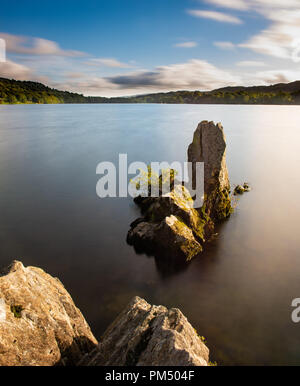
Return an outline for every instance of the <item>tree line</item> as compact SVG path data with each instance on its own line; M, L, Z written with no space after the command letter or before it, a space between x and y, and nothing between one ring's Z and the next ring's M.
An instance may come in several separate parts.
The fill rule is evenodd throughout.
M178 104L300 104L300 90L292 91L274 90L274 88L263 87L259 90L250 88L234 89L221 89L208 92L192 91L181 91L143 95L128 97L114 97L110 98L100 97L87 97L82 94L75 93L54 89L37 82L27 81L20 81L0 78L0 104L50 104L73 103L155 103Z

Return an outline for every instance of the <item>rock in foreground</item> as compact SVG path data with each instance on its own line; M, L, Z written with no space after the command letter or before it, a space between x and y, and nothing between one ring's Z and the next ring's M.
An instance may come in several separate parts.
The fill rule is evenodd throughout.
M148 366L190 366L207 366L209 358L209 351L185 317L178 309L168 309L162 306L152 306L142 299L136 296L107 330L98 345L88 325L80 311L75 306L70 296L58 279L52 277L39 268L31 267L25 268L21 262L14 262L6 275L0 278L0 366L41 366L62 365L103 366L107 365L130 366L144 365Z
M207 366L209 361L209 351L181 311L177 309L168 309L162 306L152 306L139 297L135 297L124 310L110 326L106 331L97 348L91 353L87 355L79 364L90 366L195 366Z
M5 276L0 276L0 299L2 299L2 318L0 322L0 366L48 366L60 364L65 365L74 365L88 352L94 348L97 342L83 316L73 302L71 297L59 280L50 276L41 269L33 267L25 268L21 262L14 262Z

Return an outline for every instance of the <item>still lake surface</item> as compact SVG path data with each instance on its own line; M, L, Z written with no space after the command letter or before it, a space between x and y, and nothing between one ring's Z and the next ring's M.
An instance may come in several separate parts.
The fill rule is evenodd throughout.
M300 106L164 105L19 105L0 107L0 267L5 267L15 259L21 259L25 265L35 265L60 278L85 316L97 338L101 336L105 329L134 295L139 295L151 303L180 308L200 334L206 337L212 360L225 365L300 365L300 325L291 321L292 299L300 297L300 180L299 176L300 154ZM96 167L99 162L110 161L117 163L119 153L128 153L128 161L185 161L187 148L197 124L204 119L223 123L227 141L227 163L232 185L248 181L254 189L241 197L234 215L220 227L218 238L206 247L205 252L179 272L168 273L160 269L153 258L137 254L125 243L129 224L140 215L131 198L99 199L96 194Z

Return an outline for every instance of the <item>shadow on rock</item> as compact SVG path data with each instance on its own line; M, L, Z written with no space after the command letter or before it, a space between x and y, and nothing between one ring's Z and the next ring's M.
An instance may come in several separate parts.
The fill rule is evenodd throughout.
M58 345L61 352L61 359L54 366L76 366L78 363L78 358L82 358L92 352L97 346L96 344L85 336L78 336L80 337L75 337L71 345L67 346L63 345L58 340Z

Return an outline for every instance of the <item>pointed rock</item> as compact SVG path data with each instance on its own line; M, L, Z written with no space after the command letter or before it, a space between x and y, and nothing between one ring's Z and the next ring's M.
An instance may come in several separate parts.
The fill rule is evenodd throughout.
M231 210L231 201L229 196L230 186L226 161L226 141L222 125L219 123L215 125L214 122L202 121L198 126L194 134L193 140L188 149L188 161L193 163L193 188L195 188L195 169L196 162L204 162L204 203L205 211L212 220L222 220L230 216Z

